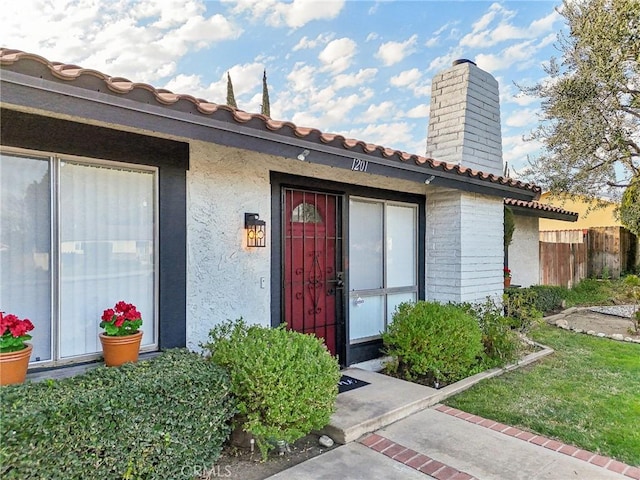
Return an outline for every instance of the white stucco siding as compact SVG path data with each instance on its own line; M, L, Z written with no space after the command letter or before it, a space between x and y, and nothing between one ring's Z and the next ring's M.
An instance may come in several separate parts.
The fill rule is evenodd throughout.
M502 272L503 262L502 239L503 231L502 227L503 215L502 199L450 190L440 189L427 197L427 296L429 300L461 302L482 302L487 297L500 297L503 287Z
M537 284L539 284L539 219L535 217L531 217L514 215L515 223L515 228L511 244L509 247L509 267L512 272L512 283L526 287Z
M206 339L209 331L213 326L227 319L236 319L242 317L250 323L270 325L269 297L270 257L270 248L246 248L244 236L244 212L259 213L262 219L270 220L270 192L268 170L260 169L247 169L246 160L240 151L201 143L192 143L190 149L190 168L187 175L187 347L195 348ZM265 288L261 288L260 277L265 277Z
M273 234L270 205L271 197L270 172L275 171L327 180L424 195L430 187L414 182L369 175L342 169L324 166L201 142L190 143L190 167L187 178L187 346L195 350L200 343L206 341L209 330L215 325L229 319L243 318L250 323L270 325L271 319L271 243ZM257 213L267 222L267 248L245 248L244 212ZM264 288L261 288L260 278L264 278Z

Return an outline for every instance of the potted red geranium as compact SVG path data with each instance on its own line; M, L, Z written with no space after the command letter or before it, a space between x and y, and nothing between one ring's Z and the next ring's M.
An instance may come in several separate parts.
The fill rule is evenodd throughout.
M128 362L135 362L138 358L141 340L143 333L140 329L142 322L141 314L134 305L123 301L118 301L113 308L104 310L101 320L100 327L104 329L104 333L100 333L99 337L103 348L103 353L106 366L118 366Z
M0 311L0 385L4 385L21 383L25 381L30 356L33 349L32 344L25 343L33 337L27 333L35 328L29 319L21 319L11 313L6 315Z
M505 266L503 270L504 272L504 288L506 288L510 287L511 279L511 270L507 267Z

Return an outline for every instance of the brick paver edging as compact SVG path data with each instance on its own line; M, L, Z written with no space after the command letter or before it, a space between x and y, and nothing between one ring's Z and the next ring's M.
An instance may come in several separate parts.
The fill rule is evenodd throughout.
M440 404L433 407L438 411L466 421L513 437L555 451L624 475L635 480L640 480L640 468L631 466L613 459L571 446L549 438L506 425L465 412L460 410Z
M466 473L449 466L420 453L396 443L389 439L380 435L374 433L366 436L359 440L361 444L387 456L409 467L433 477L439 480L477 480L476 478Z

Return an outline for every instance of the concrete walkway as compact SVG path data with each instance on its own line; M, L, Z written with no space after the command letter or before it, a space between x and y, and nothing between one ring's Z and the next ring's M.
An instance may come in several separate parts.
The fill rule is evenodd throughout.
M438 402L480 380L474 377L465 381L465 385L456 384L437 390L396 379L377 373L351 368L342 373L366 381L371 384L338 395L337 409L325 433L346 444L270 477L274 480L294 479L299 480L385 480L389 479L488 480L529 480L533 479L556 480L574 479L579 480L640 480L640 469L557 441L444 406ZM493 375L501 373L490 372L481 375Z

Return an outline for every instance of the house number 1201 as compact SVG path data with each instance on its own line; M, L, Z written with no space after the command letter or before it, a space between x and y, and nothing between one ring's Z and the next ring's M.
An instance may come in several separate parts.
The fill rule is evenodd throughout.
M367 161L354 158L352 164L351 170L354 171L365 172L367 171L369 162Z

